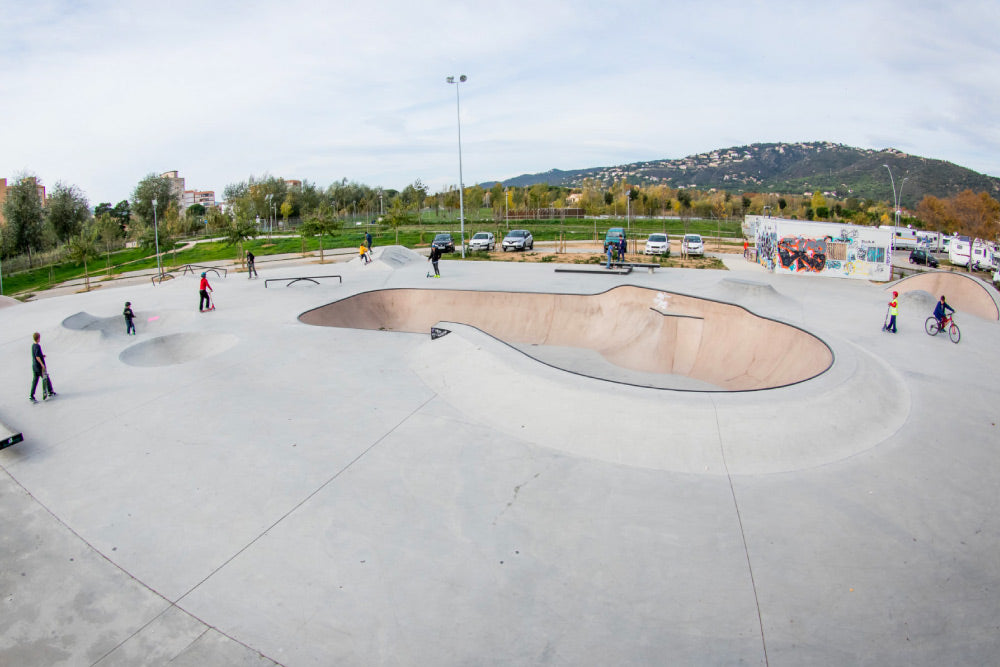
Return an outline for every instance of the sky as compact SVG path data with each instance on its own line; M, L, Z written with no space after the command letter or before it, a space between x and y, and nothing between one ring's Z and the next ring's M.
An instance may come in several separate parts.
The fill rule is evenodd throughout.
M892 148L1000 177L1000 2L843 1L837 3L728 1L601 2L548 0L473 1L212 1L0 0L0 177L36 174L49 189L58 182L79 187L93 204L129 199L137 183L148 174L178 169L188 189L213 190L220 201L225 185L267 175L328 185L340 179L399 190L419 179L435 193L459 182L459 122L460 117L462 181L467 185L556 169L568 170L674 158L759 142L829 141L868 149ZM445 77L465 74L467 82L449 86Z

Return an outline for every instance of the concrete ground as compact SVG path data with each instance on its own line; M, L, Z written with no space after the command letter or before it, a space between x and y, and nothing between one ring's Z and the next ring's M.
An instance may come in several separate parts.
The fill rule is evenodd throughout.
M197 278L184 276L155 287L145 280L0 308L0 420L24 434L24 441L0 452L0 665L99 665L858 664L899 665L994 664L1000 647L999 391L1000 323L959 312L960 344L922 331L932 294L902 297L898 335L880 332L888 299L883 284L799 276L774 276L732 255L728 271L670 269L624 276L556 274L549 263L442 262L442 279L425 279L426 261L259 266L259 281L237 273L216 281L217 311L197 313ZM594 294L624 284L727 301L812 332L833 349L835 363L821 376L789 387L740 393L689 392L637 387L580 376L596 363L592 354L562 350L538 355L575 373L542 363L459 322L448 336L310 326L296 319L302 312L363 291L406 287ZM35 406L28 402L31 332L40 332L58 397ZM339 282L264 287L264 278L341 273ZM126 338L120 312L128 299L137 313L138 336Z

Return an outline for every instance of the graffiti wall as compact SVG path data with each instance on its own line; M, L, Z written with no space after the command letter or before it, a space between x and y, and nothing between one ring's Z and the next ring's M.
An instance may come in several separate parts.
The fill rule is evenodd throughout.
M880 229L855 225L811 222L770 218L762 221L756 226L755 235L758 262L773 272L886 281L891 278L891 233Z

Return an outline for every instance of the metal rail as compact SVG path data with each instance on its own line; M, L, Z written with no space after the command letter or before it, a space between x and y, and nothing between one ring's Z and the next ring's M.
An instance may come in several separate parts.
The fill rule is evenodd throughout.
M265 288L267 288L269 282L276 281L287 281L286 287L291 285L299 281L307 281L319 285L318 279L337 278L342 283L342 275L326 275L324 276L306 276L286 278L273 278L265 279Z

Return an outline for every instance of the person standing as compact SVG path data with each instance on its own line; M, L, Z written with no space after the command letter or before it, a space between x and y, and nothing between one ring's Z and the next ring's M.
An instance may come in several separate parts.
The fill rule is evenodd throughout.
M135 335L136 331L134 323L134 312L132 311L130 302L125 302L123 313L126 323L126 335Z
M745 237L743 243L743 255L746 260L749 256L748 249L749 248L748 241Z
M207 276L207 272L202 272L199 288L200 292L200 300L199 311L203 313L205 309L209 310L214 309L209 296L209 291L214 291L210 285Z
M39 381L41 378L43 393L43 401L56 394L52 388L51 381L48 375L45 357L40 344L40 333L36 332L32 335L33 343L31 350L32 360L33 379L29 396L30 402L37 403L35 392Z
M625 236L623 235L619 243L619 261L624 262L626 257L627 247L627 242Z
M440 278L439 267L438 263L442 255L442 252L440 248L434 245L431 246L430 254L428 260L432 262L434 273L434 278Z
M372 240L373 238L370 232L371 231L366 231L365 238L365 243L369 251L371 251L372 245Z
M896 323L898 312L898 292L893 290L893 295L891 300L888 305L889 307L889 322L884 330L894 333L897 333Z
M248 249L246 255L248 270L248 280L254 277L258 277L255 267L255 257L253 253Z
M608 243L606 246L607 261L606 268L611 270L611 266L613 257L613 253L615 244L613 243Z

